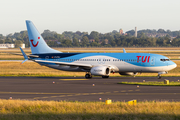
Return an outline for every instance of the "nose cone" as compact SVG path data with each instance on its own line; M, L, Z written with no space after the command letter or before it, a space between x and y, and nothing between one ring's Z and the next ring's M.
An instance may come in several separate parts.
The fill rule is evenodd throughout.
M177 67L177 64L173 62L175 64L173 66L175 67L173 69Z
M170 66L170 70L171 70L177 67L177 64L171 61Z

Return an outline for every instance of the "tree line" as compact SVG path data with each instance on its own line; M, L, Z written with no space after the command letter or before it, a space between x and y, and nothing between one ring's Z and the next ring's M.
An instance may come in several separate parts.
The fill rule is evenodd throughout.
M103 34L96 31L92 31L89 35L88 32L84 32L76 31L77 32L66 31L61 34L59 34L56 32L48 30L43 30L45 31L41 34L44 39L50 47L179 47L180 45L180 31L172 31L168 30L166 31L162 29L157 30L159 31L154 30L150 30L146 29L148 30L142 30L138 31L138 34L137 39L134 35L135 31L133 30L126 32L128 34L120 34L118 31L114 30L111 32ZM13 43L17 47L19 47L19 44L25 43L25 47L30 47L30 43L29 43L27 31L20 31L22 32L6 35L8 36L2 36L4 35L0 34L0 44L7 43L11 44ZM159 33L164 35L161 37L150 37L147 35L155 34L159 35Z

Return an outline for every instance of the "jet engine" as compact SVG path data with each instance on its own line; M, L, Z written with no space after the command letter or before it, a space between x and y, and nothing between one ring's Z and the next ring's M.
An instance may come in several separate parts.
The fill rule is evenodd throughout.
M97 67L93 67L90 71L90 72L92 75L103 76L109 76L110 72L111 72L109 67L105 66L95 66Z
M134 76L138 74L138 72L119 72L120 75L123 75Z

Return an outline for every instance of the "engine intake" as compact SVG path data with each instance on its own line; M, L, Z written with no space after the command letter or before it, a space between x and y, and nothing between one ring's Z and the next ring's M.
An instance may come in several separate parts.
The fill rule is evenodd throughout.
M110 72L110 68L106 66L96 66L98 67L93 67L90 71L92 75L103 76L109 76Z

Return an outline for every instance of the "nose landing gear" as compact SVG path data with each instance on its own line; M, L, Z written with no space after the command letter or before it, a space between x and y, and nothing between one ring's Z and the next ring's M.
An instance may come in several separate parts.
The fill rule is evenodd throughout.
M158 79L161 79L161 75L158 75Z
M169 72L166 71L162 71L164 72L158 72L158 79L161 79L161 74L167 74Z

